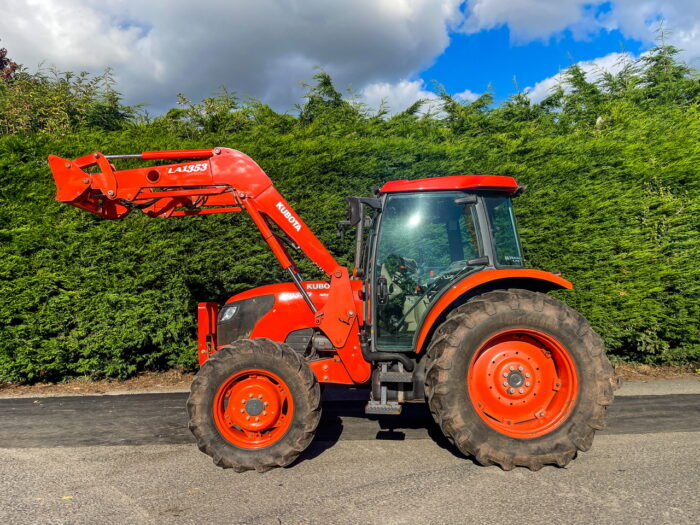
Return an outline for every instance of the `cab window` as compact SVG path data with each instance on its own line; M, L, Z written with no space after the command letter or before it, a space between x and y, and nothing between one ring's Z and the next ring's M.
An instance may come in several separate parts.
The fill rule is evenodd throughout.
M414 335L432 299L458 276L470 271L467 261L477 258L483 253L479 232L475 206L458 202L467 194L463 192L427 192L421 193L388 195L383 209L377 249L375 268L375 286L380 278L386 289L385 303L376 305L376 346L381 349L409 349Z

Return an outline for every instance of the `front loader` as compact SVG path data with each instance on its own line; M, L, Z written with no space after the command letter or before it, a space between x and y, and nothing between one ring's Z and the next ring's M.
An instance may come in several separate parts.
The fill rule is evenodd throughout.
M133 155L104 155L99 152L73 160L50 156L49 161L57 187L56 199L109 219L121 219L135 209L155 218L246 211L291 280L259 287L231 297L223 306L208 302L198 306L198 354L200 366L187 403L189 426L199 446L219 467L262 471L292 463L311 442L321 416L321 383L368 386L367 414L398 415L406 402L427 402L436 421L452 444L484 465L496 464L507 470L519 465L536 470L547 464L566 465L580 451L589 450L595 431L604 427L606 407L613 401L614 376L601 339L582 316L546 292L573 286L557 274L525 268L511 202L522 189L511 176L466 175L386 182L372 197L349 197L347 226L356 228L355 262L352 271L339 264L276 189L262 169L244 153L226 148L147 152ZM326 275L324 280L304 281L293 256L305 255ZM118 171L113 163L124 158L180 162Z

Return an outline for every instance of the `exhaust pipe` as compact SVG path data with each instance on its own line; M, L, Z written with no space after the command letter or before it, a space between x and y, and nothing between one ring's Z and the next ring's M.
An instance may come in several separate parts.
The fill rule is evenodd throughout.
M366 332L362 331L359 336L362 355L366 361L370 362L374 361L383 362L397 361L402 363L405 370L411 372L415 366L415 362L410 359L404 354L400 353L382 352L371 352L369 349L369 344Z

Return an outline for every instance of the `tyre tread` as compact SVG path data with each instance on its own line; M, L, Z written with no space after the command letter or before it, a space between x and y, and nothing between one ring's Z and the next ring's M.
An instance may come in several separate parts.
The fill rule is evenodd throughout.
M207 455L211 456L215 465L222 468L230 468L237 472L252 470L266 472L273 468L288 466L306 449L313 439L321 416L321 403L320 386L315 375L308 364L289 345L264 338L248 340L239 340L220 349L204 363L192 383L191 392L186 404L189 416L189 427L195 438L198 448ZM224 443L218 431L205 412L209 402L210 383L216 375L224 373L234 364L242 359L249 361L254 358L272 359L282 363L300 380L302 387L300 395L304 396L308 409L302 416L299 433L289 431L275 445L275 450L255 449L256 453Z
M584 317L557 299L542 293L521 289L505 289L492 291L476 296L450 312L446 319L436 330L427 352L425 391L431 413L446 436L464 453L472 456L483 465L497 464L505 471L518 466L538 470L549 463L563 468L579 453L590 449L595 431L604 428L606 407L613 402L614 372L605 353L603 341L592 329ZM584 426L578 423L572 426L567 434L545 450L535 447L532 453L515 455L506 450L497 450L480 432L471 432L458 422L463 419L459 407L450 402L450 371L458 358L460 344L467 339L472 328L501 311L511 311L520 309L548 312L562 324L575 327L575 333L585 341L597 387L593 389L593 415Z

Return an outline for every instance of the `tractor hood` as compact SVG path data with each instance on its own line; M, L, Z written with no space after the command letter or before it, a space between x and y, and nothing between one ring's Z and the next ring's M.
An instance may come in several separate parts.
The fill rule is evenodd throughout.
M290 332L316 327L316 318L293 283L280 283L255 288L232 296L221 309L218 318L218 345L228 344L234 340L246 338L264 337L283 342ZM316 307L320 310L328 300L330 285L327 281L303 281L302 285ZM350 280L354 298L357 306L356 310L362 323L362 301L358 298L362 287L362 280Z

